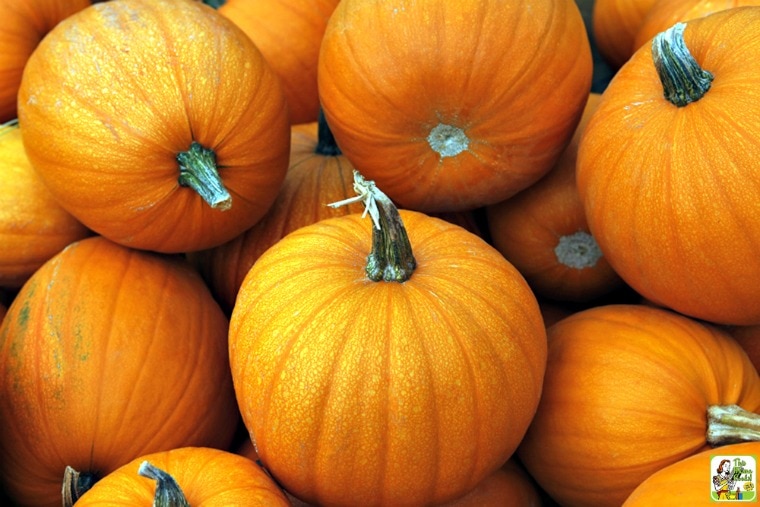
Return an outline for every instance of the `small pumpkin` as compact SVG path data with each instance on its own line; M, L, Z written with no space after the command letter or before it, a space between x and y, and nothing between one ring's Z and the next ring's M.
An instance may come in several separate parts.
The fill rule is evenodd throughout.
M525 15L525 6L515 2L484 2L477 0L437 0L399 5L381 1L342 0L329 20L321 47L318 68L318 88L322 107L340 148L348 159L402 208L432 213L474 209L503 200L534 182L551 168L568 142L578 122L591 85L592 63L589 41L577 4L571 0L549 0L531 4L531 15Z
M760 377L744 351L725 331L670 311L642 305L617 304L594 307L574 313L548 328L548 361L539 408L518 450L518 455L530 474L551 497L563 506L619 506L642 481L661 468L708 448L756 438L760 406Z
M298 124L316 122L319 115L320 107L317 86L317 65L320 46L328 20L340 0L272 0L264 1L228 0L219 7L219 12L234 22L250 37L275 72L280 77L288 104L291 124Z
M602 56L613 68L617 69L627 62L634 52L634 41L637 34L648 13L659 0L595 0L593 4L591 26L595 44Z
M46 261L69 244L90 235L90 231L71 215L59 206L32 167L24 151L20 130L16 121L0 125L0 178L3 183L3 190L0 194L0 286L17 289Z
M720 490L713 485L711 478L719 475L717 468L712 465L717 461L719 466L723 458L732 461L735 457L760 455L760 442L743 442L724 446L720 449L706 450L672 464L657 471L640 484L623 503L623 507L648 507L662 504L664 495L674 505L681 505L693 507L715 507L717 500L726 501L730 498L719 498ZM744 500L750 501L751 497L757 499L757 477L753 474L752 479L754 487L750 490L743 490ZM752 470L756 474L758 470Z
M723 324L748 325L760 323L760 258L756 253L760 238L760 194L756 200L753 182L760 178L760 103L752 94L754 84L760 77L760 39L754 36L760 17L760 7L737 7L677 25L655 38L651 46L642 47L617 74L605 92L580 141L577 165L577 183L591 231L611 267L637 292L650 301L696 318Z
M308 503L336 505L426 505L452 500L468 492L511 457L534 413L540 394L546 354L545 330L536 298L515 268L481 238L449 222L412 211L397 210L384 193L357 173L355 186L372 219L355 214L323 220L290 233L261 256L244 279L230 322L229 347L233 380L240 411L263 464L286 490Z
M234 238L259 220L274 201L288 167L289 129L286 103L280 82L248 37L236 25L207 5L190 0L114 0L95 4L66 19L48 34L28 61L19 92L19 118L28 157L60 205L94 231L118 243L137 248L173 253L209 248Z
M39 43L60 21L90 5L90 0L26 0L4 2L0 3L0 54L0 103L0 124L17 117L17 96L25 65Z
M193 447L183 447L138 457L107 475L76 501L76 507L119 506L129 507L154 505L163 506L182 506L227 507L232 505L285 507L290 505L283 492L259 465L243 456L213 448Z
M543 504L541 498L534 482L521 465L516 459L510 459L501 467L478 484L478 486L466 495L456 500L442 505L442 507L539 507Z
M601 95L592 92L589 97L580 122L571 141L554 167L540 180L511 198L486 208L487 221L492 243L522 274L538 296L564 301L585 302L599 297L622 285L620 278L608 264L589 229L575 182L575 169L578 145L582 132L601 99Z
M227 319L196 272L178 256L168 257L123 247L97 235L71 244L36 271L18 293L0 327L0 482L16 506L60 506L63 472L68 465L79 472L78 490L85 490L91 483L140 455L183 446L229 447L239 420L227 358Z

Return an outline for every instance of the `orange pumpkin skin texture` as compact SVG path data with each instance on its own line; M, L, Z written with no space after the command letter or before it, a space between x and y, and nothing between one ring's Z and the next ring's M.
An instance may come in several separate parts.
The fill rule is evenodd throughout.
M743 348L756 368L760 371L760 325L754 325L750 326L737 326L728 328L729 333Z
M540 406L517 453L529 473L550 496L563 506L619 506L644 479L661 468L707 448L707 408L714 405L739 405L750 412L760 410L760 378L741 347L723 331L669 311L641 305L607 305L577 312L548 328L549 355Z
M589 97L580 123L570 143L549 173L536 183L511 198L486 208L490 237L493 244L523 275L537 295L557 300L572 301L588 301L603 295L621 285L621 280L604 258L589 230L582 203L578 194L575 179L576 156L581 133L600 101L601 95L593 93Z
M200 278L187 264L172 259L119 246L99 236L75 242L42 266L20 290L0 327L0 473L4 489L19 506L61 505L61 485L65 466L100 477L141 455L187 445L228 448L239 419L227 360L227 321Z
M661 505L663 501L664 491L670 504L694 507L712 507L716 506L716 500L711 499L711 475L716 473L711 468L711 458L716 455L736 456L747 455L760 456L760 442L746 442L724 446L720 448L703 451L657 471L639 485L623 504L623 507L649 507L653 505Z
M596 45L600 53L610 65L616 68L621 67L635 53L634 41L637 34L648 13L659 0L595 0L592 13L592 31Z
M20 130L17 126L3 125L0 129L0 178L3 182L3 190L0 194L0 287L19 288L37 268L70 243L88 236L90 232L76 219L60 207L32 167L24 151Z
M348 159L402 208L433 212L473 209L500 201L533 183L550 169L571 137L591 87L592 61L587 34L576 2L569 0L548 0L532 4L529 16L520 2L482 2L478 0L439 0L405 3L402 7L382 1L342 0L333 13L324 36L319 59L318 82L321 103L339 146Z
M486 478L472 491L460 499L442 505L442 507L540 507L542 502L534 483L524 470L514 459L510 459L503 466Z
M43 37L62 20L90 5L90 0L27 0L4 2L0 3L0 48L4 48L0 53L0 122L4 123L17 117L17 95L26 63Z
M755 225L760 208L756 207L750 183L760 178L760 142L753 129L760 128L760 104L747 89L760 75L760 60L753 57L760 49L760 39L754 36L760 19L760 7L739 7L688 22L683 33L684 41L697 63L715 76L711 86L701 99L679 108L663 97L663 89L652 61L651 46L642 47L610 83L582 138L578 153L577 182L590 228L608 262L629 285L648 300L694 317L716 323L746 325L760 323L760 261L757 255L760 231Z
M270 0L264 1L228 0L219 8L219 12L237 24L252 40L267 60L276 74L281 78L285 95L289 106L290 121L293 125L317 121L320 106L317 85L317 65L320 45L328 20L340 0Z
M177 481L189 505L208 507L259 506L286 507L290 505L284 494L260 466L245 457L213 448L183 447L139 457L112 472L97 483L75 503L79 507L152 506L157 483L153 480L138 474L140 464L145 461L168 473Z
M357 214L320 221L292 232L261 256L243 282L230 323L230 360L239 408L262 461L286 490L306 502L327 505L427 505L452 500L467 493L511 456L533 415L540 393L546 353L545 332L537 302L519 273L482 239L448 222L416 212L400 210L418 266L406 282L371 282L364 272L373 224Z
M273 202L288 167L289 137L286 102L279 81L248 37L229 20L201 2L158 0L115 0L94 5L64 20L44 39L27 64L19 94L19 116L28 157L61 205L91 229L118 243L137 248L173 253L208 248L231 239L257 222ZM178 156L189 151L194 142L212 152L221 182L232 200L220 198L214 209L192 188L181 184Z

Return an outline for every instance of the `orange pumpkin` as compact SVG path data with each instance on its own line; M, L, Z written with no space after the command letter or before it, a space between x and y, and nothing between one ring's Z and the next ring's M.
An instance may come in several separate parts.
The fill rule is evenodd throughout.
M401 207L430 213L478 208L501 201L539 179L555 163L577 125L591 85L592 63L589 41L577 4L571 0L549 0L532 4L529 16L520 2L484 2L477 0L437 0L396 5L378 1L342 0L329 20L321 48L318 70L318 88L323 109L340 148L349 160Z
M760 234L752 182L760 179L760 135L760 103L747 91L760 76L760 39L754 36L760 20L760 7L739 7L677 25L657 38L655 44L641 48L613 79L586 128L580 144L577 165L577 183L591 231L610 265L630 286L648 300L694 317L718 323L748 325L760 322L760 258L757 254Z
M0 122L6 122L17 117L17 95L25 65L39 43L60 21L90 5L90 0L26 0L4 2L0 2L0 64Z
M99 236L73 243L43 265L18 292L0 328L0 482L17 506L60 506L63 471L68 465L80 472L82 486L97 479L140 455L190 445L228 448L239 419L227 359L227 320L196 272L182 260L126 248Z
M659 33L669 28L677 22L683 22L706 16L726 9L743 6L760 5L759 0L662 0L654 3L643 20L634 39L633 51L634 51L648 43Z
M546 354L545 331L536 299L517 270L481 238L451 223L413 211L397 210L377 187L357 176L356 186L373 220L355 214L325 220L293 231L260 257L244 280L230 321L230 359L238 405L262 462L284 488L305 502L334 505L428 505L461 497L511 457L535 411L540 394Z
M760 410L760 377L741 347L722 330L669 311L641 305L606 305L577 312L548 328L549 355L539 408L517 453L530 474L547 493L563 506L619 506L643 480L661 468L710 447L755 438L745 421L759 418L751 413Z
M534 482L519 463L514 459L510 459L503 466L483 480L476 488L463 497L443 505L442 507L540 507L543 503Z
M207 5L187 0L114 0L90 6L63 21L45 38L29 60L19 92L19 118L28 157L63 208L99 234L124 245L163 252L179 252L207 248L231 239L256 223L272 204L286 172L289 147L289 128L285 99L278 79L248 37L236 25Z
M720 474L714 464L726 459L732 461L739 456L752 456L756 457L760 455L760 442L745 442L725 446L719 449L706 450L658 470L640 484L624 502L622 507L648 507L665 503L693 507L714 507L719 498L711 479ZM752 479L753 487L741 490L744 496L743 501L757 500L757 469L753 469ZM721 501L728 500L725 496ZM736 470L732 464L732 470Z
M254 42L274 71L281 79L285 95L289 106L290 120L292 124L308 123L317 121L320 108L317 87L317 65L320 45L328 20L340 0L270 0L266 1L228 0L219 7L219 12L237 24Z
M89 230L67 212L60 207L32 167L24 151L20 130L16 123L0 125L0 178L3 182L3 190L0 194L0 286L18 288L46 261L70 243L90 235Z
M537 295L557 300L574 301L589 301L610 292L621 285L621 280L604 258L594 238L590 233L575 181L576 156L581 133L599 103L601 95L592 92L589 97L580 123L570 143L552 170L539 181L511 198L486 208L488 226L492 243L523 275Z
M740 344L747 354L755 367L760 371L760 325L754 325L750 326L731 326L726 329L736 341Z
M248 459L236 454L212 448L184 447L138 457L107 475L76 501L76 507L127 507L157 505L186 505L210 507L249 506L290 506L289 502L282 491L260 466ZM153 503L154 498L171 499L172 503Z
M614 68L620 68L634 53L634 40L648 13L659 0L595 0L592 12L592 32L596 46L604 59Z

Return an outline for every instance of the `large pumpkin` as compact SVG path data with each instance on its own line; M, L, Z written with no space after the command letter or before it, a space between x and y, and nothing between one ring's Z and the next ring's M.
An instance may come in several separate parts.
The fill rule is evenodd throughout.
M356 178L373 220L356 214L324 220L292 232L261 256L244 280L231 318L229 342L233 380L240 409L261 461L287 490L307 502L330 505L427 505L451 500L467 493L511 456L532 418L540 395L546 355L545 331L536 299L517 270L481 238L451 223L415 211L398 211L373 184Z
M17 124L0 124L0 179L3 185L0 195L0 286L17 289L46 261L69 244L90 234L86 227L60 207L32 167L24 151L20 130Z
M578 7L573 0L543 0L531 3L529 15L521 2L483 2L479 0L428 0L398 4L377 0L343 0L337 5L325 32L319 59L318 82L321 103L339 146L347 158L401 207L429 212L470 209L498 202L533 183L549 170L571 137L579 119L591 86L592 62L588 38Z
M248 37L238 27L210 7L190 0L114 0L90 6L63 21L46 37L28 61L19 92L19 117L28 157L60 204L87 226L119 244L164 252L179 252L210 247L233 238L261 218L275 198L286 172L289 148L289 128L285 99L278 79Z
M642 305L607 305L576 312L548 328L549 354L543 391L539 408L518 451L520 459L542 488L562 506L619 506L640 483L659 469L710 447L748 439L757 439L758 414L752 414L760 409L760 377L741 347L723 331L670 311Z
M677 25L654 40L654 44L642 47L620 71L609 85L580 142L577 166L577 183L591 231L610 265L632 287L650 301L703 320L742 325L760 323L760 264L760 194L753 184L760 179L760 104L751 91L760 77L760 38L755 36L760 19L760 7L739 7Z
M615 69L621 67L634 54L634 40L650 9L656 4L658 0L594 0L593 5L591 26L595 44L603 58Z
M17 506L60 506L63 471L68 465L80 473L82 487L142 454L191 445L227 448L237 427L238 417L227 358L227 320L196 272L178 258L170 258L126 248L99 236L73 243L42 266L19 291L0 327L0 482Z

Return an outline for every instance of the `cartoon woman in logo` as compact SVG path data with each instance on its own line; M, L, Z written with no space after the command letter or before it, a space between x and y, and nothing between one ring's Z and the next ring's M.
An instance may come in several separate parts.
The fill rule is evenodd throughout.
M718 495L719 500L729 500L729 492L735 487L735 480L731 468L729 459L723 459L719 464L717 468L717 475L713 476L713 481L714 487Z

